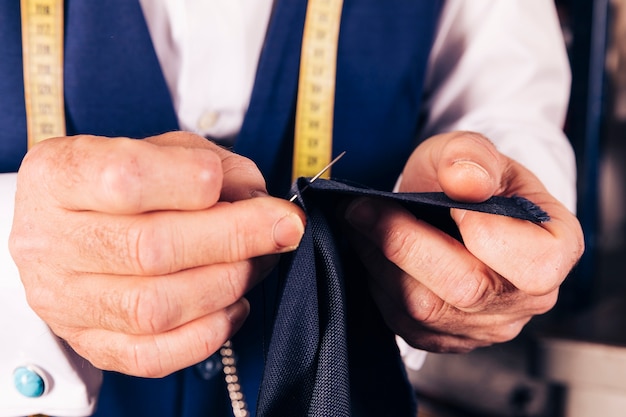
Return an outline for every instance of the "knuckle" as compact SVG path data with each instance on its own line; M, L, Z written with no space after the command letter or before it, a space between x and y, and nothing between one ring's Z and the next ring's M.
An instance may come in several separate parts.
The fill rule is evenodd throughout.
M29 261L34 259L40 245L37 244L33 235L29 235L22 232L22 226L15 222L9 237L8 244L9 252L18 267L29 264Z
M248 176L262 180L262 176L259 170L257 165L250 159L246 157L236 154L231 153L225 157L222 162L224 167L224 174L226 175L232 171L237 170L238 175L243 175Z
M199 209L212 206L219 198L222 184L223 176L221 161L215 153L211 152L201 152L193 152L194 158L191 159L189 168L193 174L194 188L198 191L189 197L196 200L188 202L190 205Z
M167 371L164 367L160 356L168 352L163 352L160 348L158 344L153 345L153 351L149 351L145 346L138 344L133 344L128 347L127 357L129 358L128 363L131 367L132 371L134 375L146 378L157 378L165 376L169 373Z
M121 309L125 316L130 333L151 335L161 333L170 329L173 315L167 295L163 296L156 286L146 285L142 285L122 294L120 303Z
M231 228L229 232L230 237L228 239L228 252L225 256L227 262L234 262L243 260L249 258L248 254L254 252L251 247L252 243L248 238L252 238L251 234L246 232L244 224L237 222L231 222Z
M59 163L59 161L53 161L55 155L54 148L59 144L59 140L53 138L52 140L43 141L30 148L24 157L20 165L18 178L23 179L27 177L30 179L45 178L49 176L50 172L54 172L54 170L50 171L48 164L52 163L55 165ZM61 155L65 154L65 160L69 157L70 153L65 152L61 152ZM46 176L38 176L45 173L47 170Z
M89 330L74 330L70 329L55 333L59 336L79 355L88 361L95 367L102 370L119 372L136 377L153 378L163 377L174 370L166 369L163 355L168 353L163 351L155 339L149 340L142 339L133 341L132 336L117 333L103 339L103 335L97 335Z
M194 332L188 347L187 357L194 358L206 358L214 353L223 345L227 338L228 337L215 326L208 326L202 329L202 332Z
M231 304L239 299L244 295L246 288L246 283L247 279L242 275L242 271L238 266L238 264L230 264L221 270L220 274L216 278L218 285L218 289L220 296L220 302Z
M198 191L193 193L193 197L198 201L188 203L193 207L204 208L212 206L218 200L221 189L221 178L219 184L216 180L216 170L208 167L202 167L197 174L197 178L194 186Z
M568 238L553 239L543 245L542 250L522 272L518 280L515 281L518 288L529 295L536 296L541 296L549 294L555 291L569 274L584 252L584 239L581 231L578 229L573 231L573 235Z
M489 305L493 298L498 296L503 293L502 283L499 279L495 279L480 265L474 265L470 267L456 263L450 260L442 259L439 266L441 271L439 275L442 285L441 296L447 303L464 312L479 312L485 309Z
M27 303L34 312L46 322L48 323L52 322L54 314L56 311L55 306L57 306L55 292L50 290L47 286L34 284L36 285L24 284Z
M93 350L89 341L85 347L78 346L74 346L74 349L99 369L120 372L128 375L145 378L158 378L166 375L159 358L161 353L157 344L152 344L146 347L145 341L132 341L123 335L117 334L122 338L114 338L114 342L110 343L105 343Z
M496 295L497 291L489 291L488 281L484 273L477 268L474 268L467 272L463 272L451 271L447 276L452 277L450 280L450 291L446 296L446 300L455 307L466 312L471 311L481 311L489 303L490 295Z
M42 264L47 259L45 255L50 249L55 247L50 233L43 233L41 225L36 217L23 214L25 210L21 210L16 206L15 214L11 231L8 240L8 250L19 269L26 268L32 269L33 266Z
M173 266L170 262L172 258L176 256L176 246L170 237L163 231L168 229L163 221L159 222L150 221L151 219L142 218L129 225L126 231L126 250L131 266L138 274L146 276L159 275L172 272Z
M540 255L536 257L528 267L522 272L520 277L516 282L519 289L525 293L532 296L540 296L548 294L555 290L562 282L569 272L572 266L571 261L568 256L564 254L557 241Z
M428 325L439 322L444 315L448 306L438 297L433 292L429 292L425 294L421 293L416 302L407 303L407 312L411 318L417 321Z
M131 141L119 142L118 146L103 159L99 174L103 192L105 197L113 207L119 207L125 210L139 210L141 203L141 171L137 156L133 150L133 146Z
M412 257L428 258L430 256L429 251L425 251L421 250L421 241L416 234L411 232L410 228L395 228L385 232L383 238L381 247L386 258L397 265L405 265L410 261ZM428 259L423 260L428 262Z
M495 157L496 153L496 149L495 146L491 140L482 134L477 132L471 131L457 131L454 135L446 147L453 148L459 147L465 150L468 146L489 150Z
M458 141L459 142L471 141L483 144L491 143L487 137L482 134L478 132L472 131L459 131L452 140L452 142Z

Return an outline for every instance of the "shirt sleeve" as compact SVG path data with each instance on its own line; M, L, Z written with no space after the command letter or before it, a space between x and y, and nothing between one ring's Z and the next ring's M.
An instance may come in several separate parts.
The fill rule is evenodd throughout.
M551 193L573 212L576 204L576 170L574 154L570 142L562 131L568 104L571 78L567 54L554 2L543 0L504 1L498 0L446 0L440 22L438 33L433 46L426 83L425 122L423 137L449 131L464 130L479 132L493 141L499 151L516 160L535 173Z
M17 174L0 174L0 237L3 243L0 247L0 326L2 330L2 342L0 346L0 417L11 417L22 415L46 414L62 417L84 416L92 415L101 381L101 373L76 354L51 332L45 324L28 306L17 268L10 255L7 244L12 222L16 180Z

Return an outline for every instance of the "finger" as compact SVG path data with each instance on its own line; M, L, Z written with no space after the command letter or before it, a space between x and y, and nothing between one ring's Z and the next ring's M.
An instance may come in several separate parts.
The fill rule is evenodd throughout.
M53 139L35 147L28 153L20 170L21 176L18 181L32 196L48 196L55 205L72 210L89 210L112 213L139 213L164 209L183 209L192 210L210 207L218 200L223 178L220 158L211 150L158 146L145 141L124 138L108 139L90 136Z
M92 212L74 212L58 220L65 226L59 231L54 223L49 226L51 230L43 230L35 235L28 233L28 225L23 225L12 235L12 249L19 265L46 257L46 263L57 266L60 270L67 271L68 265L73 269L68 272L103 273L122 275L161 275L199 266L217 263L236 262L264 255L286 252L296 248L304 231L304 214L297 206L281 199L266 197L227 203L220 203L207 210L188 212L168 211L126 216L108 216ZM55 251L54 256L46 256L52 247ZM66 244L58 245L59 240Z
M550 293L559 287L580 257L583 250L582 233L576 233L580 230L577 224L570 219L555 217L550 221L540 225L509 218L496 219L492 216L466 211L458 211L453 216L458 225L466 247L475 256L499 274L507 277L513 285L525 293L537 296Z
M152 142L164 146L181 146L181 141L185 147L201 148L211 150L220 158L224 175L220 199L223 201L235 201L260 196L267 195L265 180L254 162L249 159L230 151L199 136L183 132L177 132L177 135L167 134L154 137L148 140Z
M516 288L467 251L461 243L434 227L414 217L400 206L377 200L365 198L353 201L346 213L348 221L370 242L378 249L384 258L379 259L371 249L366 253L361 253L361 258L368 264L373 276L385 280L386 274L390 273L387 260L418 281L445 303L465 312L494 312L507 311L520 302ZM536 313L552 306L543 305L553 299L533 298L525 301L518 309L527 308ZM400 289L400 294L411 294L412 287L409 282L404 282ZM355 244L358 250L368 250L368 245L357 238ZM416 316L421 320L426 320L429 315L422 312ZM397 300L407 305L407 300ZM389 281L389 285L397 285L393 281ZM409 299L421 299L417 296Z
M70 328L96 328L129 334L156 334L165 332L231 305L240 299L267 274L278 258L272 256L234 263L214 265L190 269L169 275L150 277L95 275L81 275L55 280L49 280L45 286L37 282L28 284L29 294L29 303L48 323L58 323ZM73 294L73 297L58 297L61 292Z
M550 215L550 221L538 224L500 216L495 216L463 210L452 210L451 213L460 230L465 245L472 254L500 274L507 277L516 287L529 294L536 295L548 294L557 288L569 273L584 251L583 233L578 221L572 213L549 194L534 175L517 163L513 162L506 181L509 185L508 192L526 197L538 205Z
M484 305L486 292L498 283L495 277L491 275L486 267L465 250L459 242L425 222L417 219L398 205L367 198L360 198L351 203L346 212L346 217L350 224L380 251L386 259L417 279L444 301L461 309L480 309ZM376 270L376 262L371 262L372 274L381 276L386 271ZM361 257L367 261L369 254Z
M249 159L222 149L216 153L221 157L224 175L224 177L220 200L225 201L236 201L254 197L267 196L266 184L262 175L253 161Z
M68 341L75 351L99 369L115 371L134 376L153 378L161 377L204 360L212 354L241 327L249 311L249 303L244 299L221 311L200 318L170 331L155 335L129 335L103 330L93 329L64 333L63 329L54 331L61 337Z
M453 132L432 137L418 146L409 159L404 169L399 191L408 192L433 191L443 191L451 198L459 201L476 202L483 201L495 194L501 189L502 174L506 169L507 159L496 150L493 144L480 134L469 132Z
M371 293L385 320L390 329L413 347L431 352L446 353L465 353L479 347L488 346L490 343L486 341L478 341L468 337L448 331L444 332L436 330L436 323L426 323L416 320L401 307L394 298L390 297L384 288L380 287L378 281L370 283Z
M469 313L458 309L446 303L416 280L408 276L391 264L387 263L390 269L396 268L396 273L387 273L383 275L372 275L369 282L372 294L390 328L414 346L431 351L444 352L459 352L510 340L517 336L523 327L537 311L528 308L533 301L521 303L526 306L509 310L496 308L499 312L489 312ZM365 263L377 262L370 254Z

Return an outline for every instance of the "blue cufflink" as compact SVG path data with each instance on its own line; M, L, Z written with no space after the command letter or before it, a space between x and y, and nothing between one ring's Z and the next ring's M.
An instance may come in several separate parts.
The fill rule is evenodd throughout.
M13 379L14 385L18 392L22 395L29 398L37 398L43 396L46 391L46 380L43 372L32 366L22 366L15 369L13 373Z

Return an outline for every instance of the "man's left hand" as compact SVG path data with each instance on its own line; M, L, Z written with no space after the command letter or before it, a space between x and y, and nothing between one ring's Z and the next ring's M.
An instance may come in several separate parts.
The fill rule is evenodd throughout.
M539 179L517 162L499 153L487 139L475 133L456 132L436 136L422 143L411 156L404 169L400 185L400 192L444 191L450 198L460 201L481 202L495 195L526 197L548 213L552 220L541 224L495 215L457 209L452 209L451 214L462 236L462 243L412 215L398 205L369 198L356 199L348 207L345 216L354 229L351 241L370 272L369 286L374 297L389 327L415 348L438 352L461 352L513 339L534 315L545 313L556 304L559 287L582 254L584 246L582 230L575 216L546 191Z

